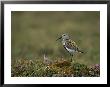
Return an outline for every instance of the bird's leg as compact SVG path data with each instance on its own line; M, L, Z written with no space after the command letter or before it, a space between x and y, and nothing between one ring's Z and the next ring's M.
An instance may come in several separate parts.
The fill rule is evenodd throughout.
M74 63L74 60L72 58L72 63Z
M70 62L72 62L72 58L71 57Z
M72 56L70 60L70 62L73 62L73 54L69 54Z
M73 60L73 56L72 54L71 61L72 63Z
M72 58L71 56L71 62L74 63L73 56L73 54L71 54Z

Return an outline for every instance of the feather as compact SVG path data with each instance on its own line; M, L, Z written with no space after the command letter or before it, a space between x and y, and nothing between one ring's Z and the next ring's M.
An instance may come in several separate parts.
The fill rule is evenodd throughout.
M69 39L69 41L68 39L65 43L65 46L69 49L71 49L77 51L78 48L75 42Z

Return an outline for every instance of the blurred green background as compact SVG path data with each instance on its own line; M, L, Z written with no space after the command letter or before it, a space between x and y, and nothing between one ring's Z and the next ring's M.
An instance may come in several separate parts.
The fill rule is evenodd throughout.
M30 12L24 11L12 11L11 16L11 28L12 26L11 35L11 46L12 44L11 53L12 59L22 58L37 59L43 59L43 55L45 54L51 59L59 58L64 57L62 58L67 59L71 57L69 53L64 49L61 43L61 41L56 41L57 38L64 33L66 33L70 35L71 39L75 41L79 47L81 49L86 53L82 54L76 53L74 57L75 61L86 64L90 65L91 64L95 64L100 62L100 12L96 11L64 11L66 12L60 11L53 11L47 12L49 11L33 11L35 12L29 11Z

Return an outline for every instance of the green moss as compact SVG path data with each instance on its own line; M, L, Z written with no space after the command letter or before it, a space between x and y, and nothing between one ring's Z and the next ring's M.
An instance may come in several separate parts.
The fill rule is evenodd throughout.
M60 60L60 61L58 60L49 65L45 65L42 61L38 60L37 61L35 60L23 59L19 59L15 61L16 62L12 64L12 68L10 69L12 69L11 76L14 77L95 77L100 76L100 66L98 65L94 65L90 67L89 67L86 65L78 63L72 63L68 61L64 60Z

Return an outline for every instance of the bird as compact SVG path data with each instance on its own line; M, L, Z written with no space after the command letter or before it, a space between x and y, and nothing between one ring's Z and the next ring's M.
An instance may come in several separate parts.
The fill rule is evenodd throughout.
M68 34L62 34L61 37L59 37L56 41L60 39L62 39L62 44L65 49L69 52L71 56L73 56L75 52L81 53L85 53L82 51L81 51L75 42L76 41L71 40L71 39ZM72 62L72 59L71 60Z

